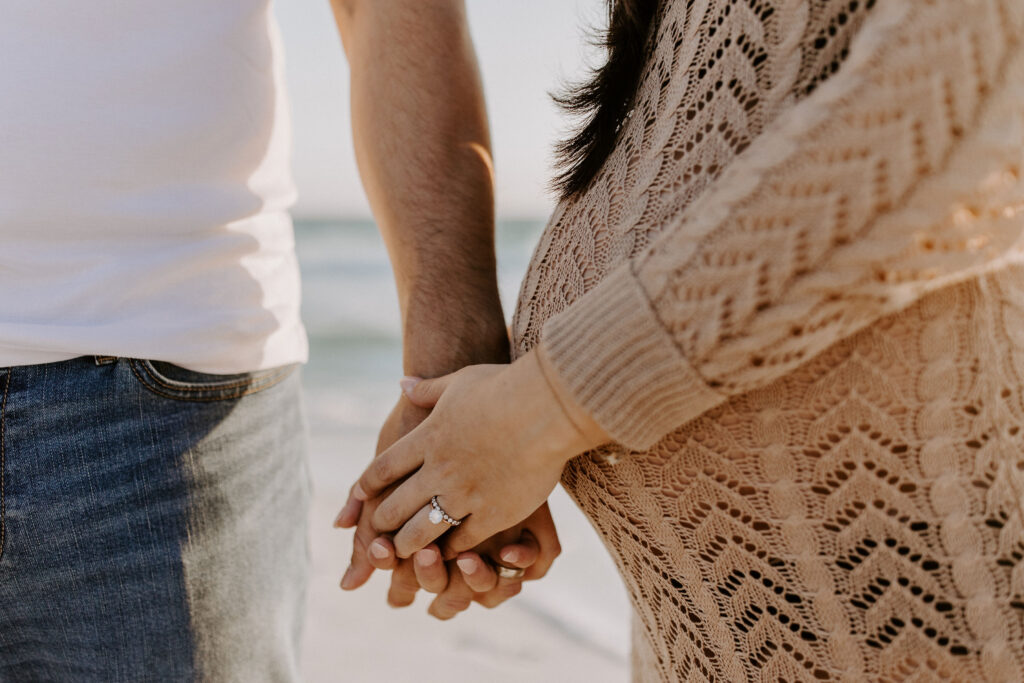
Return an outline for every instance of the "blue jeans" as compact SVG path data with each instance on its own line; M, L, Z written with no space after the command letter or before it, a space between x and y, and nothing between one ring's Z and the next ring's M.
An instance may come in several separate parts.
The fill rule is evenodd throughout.
M204 375L172 365L141 360L85 357L64 362L0 369L0 682L287 681L297 680L297 644L303 617L308 555L307 524L309 482L299 376L296 366L233 376Z

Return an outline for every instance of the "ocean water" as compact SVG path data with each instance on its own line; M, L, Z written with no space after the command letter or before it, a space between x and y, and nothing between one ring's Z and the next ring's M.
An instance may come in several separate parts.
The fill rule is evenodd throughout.
M302 271L303 299L303 316L310 339L311 360L307 370L311 387L323 389L329 386L337 388L333 395L319 397L328 404L318 403L314 409L328 408L332 419L341 419L351 427L377 428L382 409L385 414L395 400L395 383L400 375L400 323L396 292L388 259L380 236L372 222L363 220L306 220L296 222L297 249ZM543 226L540 221L502 221L497 228L497 251L499 263L499 285L506 316L510 317L534 245ZM337 389L338 379L343 379L346 390Z
M305 398L310 421L314 483L320 497L340 497L372 456L378 428L398 398L401 363L399 311L386 251L372 221L331 220L296 222L297 247L303 278L303 316L310 336L311 358L304 370ZM547 578L532 584L517 599L519 607L591 651L615 671L623 671L628 654L629 607L625 592L613 563L589 523L559 487L550 501L564 551ZM543 225L541 221L505 221L498 224L497 241L500 288L506 316L510 317L527 264Z

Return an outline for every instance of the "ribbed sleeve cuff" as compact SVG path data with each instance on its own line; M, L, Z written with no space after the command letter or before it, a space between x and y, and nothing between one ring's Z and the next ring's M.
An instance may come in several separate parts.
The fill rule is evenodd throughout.
M633 450L646 450L671 431L725 400L725 396L711 389L681 353L655 314L644 291L626 263L617 269L572 306L547 321L543 330L542 341L552 366L575 399L615 441Z

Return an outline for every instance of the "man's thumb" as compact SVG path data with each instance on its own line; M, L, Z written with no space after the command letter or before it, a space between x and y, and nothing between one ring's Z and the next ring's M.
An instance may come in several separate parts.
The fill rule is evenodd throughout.
M423 379L416 377L403 377L399 384L407 397L413 404L423 408L432 408L440 398L450 381L450 375L432 379Z

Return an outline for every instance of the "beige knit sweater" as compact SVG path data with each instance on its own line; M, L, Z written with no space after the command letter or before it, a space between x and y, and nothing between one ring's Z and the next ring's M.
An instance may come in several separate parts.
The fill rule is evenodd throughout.
M543 342L566 384L618 443L572 461L562 479L604 538L627 583L635 609L634 667L636 680L1024 680L1024 244L1024 0L666 0L636 104L603 171L583 196L560 204L543 236L521 294L513 329L517 355Z

